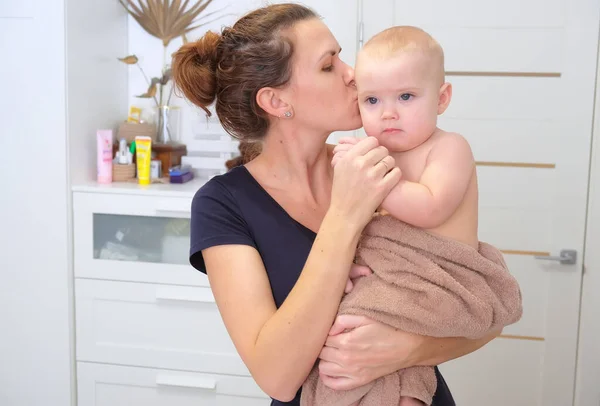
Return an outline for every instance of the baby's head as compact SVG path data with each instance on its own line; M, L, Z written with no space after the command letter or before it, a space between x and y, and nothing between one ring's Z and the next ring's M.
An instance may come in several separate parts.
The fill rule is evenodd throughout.
M364 128L367 135L375 137L390 150L399 152L412 149L426 141L435 131L437 124L437 116L445 111L451 99L451 85L445 82L444 55L441 46L428 34L419 28L407 26L397 26L383 31L371 38L359 52L356 65L356 81L358 92L360 110Z

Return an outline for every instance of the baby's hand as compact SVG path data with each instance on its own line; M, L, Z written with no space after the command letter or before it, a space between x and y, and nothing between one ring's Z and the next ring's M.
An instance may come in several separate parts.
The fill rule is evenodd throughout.
M334 155L331 163L332 167L335 167L336 163L356 144L361 140L356 137L345 137L340 139L338 145L333 149Z
M332 167L336 167L335 166L340 159L349 151L353 148L353 145L349 144L340 144L335 147L333 152L334 154L331 163Z
M354 287L354 284L358 278L371 275L373 272L369 267L362 265L352 264L349 275L344 292L347 294L351 292Z
M343 137L338 140L338 144L349 144L354 145L358 143L361 139L357 137Z

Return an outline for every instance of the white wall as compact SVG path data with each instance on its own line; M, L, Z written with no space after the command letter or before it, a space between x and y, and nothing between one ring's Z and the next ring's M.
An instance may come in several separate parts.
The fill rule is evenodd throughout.
M0 406L70 405L72 391L70 350L68 216L66 121L64 0L41 0L25 2L18 0L1 0L0 5L0 76L2 80L2 96L0 100L0 152L0 170L2 174L0 210Z
M127 114L127 68L115 59L126 51L126 15L117 2L66 0L2 0L0 4L0 54L4 57L0 66L3 88L0 104L0 149L2 153L0 168L3 178L0 197L0 406L69 406L75 401L71 251L71 227L70 182L71 174L77 182L95 179L95 128L111 128Z

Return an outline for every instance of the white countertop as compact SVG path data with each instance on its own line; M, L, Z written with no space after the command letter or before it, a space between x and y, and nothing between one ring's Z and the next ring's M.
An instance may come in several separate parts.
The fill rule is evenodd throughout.
M159 183L148 185L142 185L132 182L114 182L110 184L100 184L96 182L74 185L71 191L78 192L112 194L141 195L152 196L186 197L192 198L198 189L209 180L205 178L196 178L184 184Z

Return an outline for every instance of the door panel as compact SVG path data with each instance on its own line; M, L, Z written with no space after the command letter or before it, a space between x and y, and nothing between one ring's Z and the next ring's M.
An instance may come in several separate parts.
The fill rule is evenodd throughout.
M393 25L416 25L430 32L445 49L447 80L453 84L453 101L439 120L440 128L461 133L470 141L477 162L480 191L480 239L492 243L504 252L509 267L520 283L524 297L524 316L518 323L505 329L503 336L481 350L441 367L459 405L571 405L573 397L584 232L600 9L600 3L593 0L496 0L483 2L475 0L442 1L375 0L361 3L365 41L379 31ZM557 255L563 247L579 251L579 259L574 266L535 258Z

